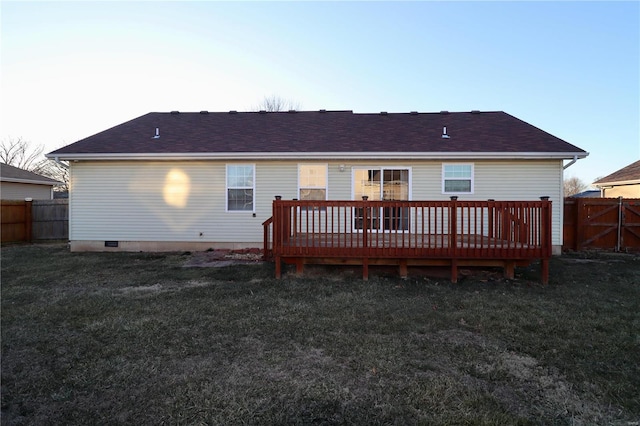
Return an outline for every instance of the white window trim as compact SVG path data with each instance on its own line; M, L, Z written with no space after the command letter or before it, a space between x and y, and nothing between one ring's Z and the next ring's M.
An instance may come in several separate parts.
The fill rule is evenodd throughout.
M255 163L233 163L231 164L226 164L225 171L225 189L224 193L225 201L225 212L234 214L237 213L256 213L256 167ZM228 185L229 167L236 167L239 166L251 166L253 170L253 187L235 187L231 189L252 189L253 195L252 210L229 210L228 200L229 202L228 193L229 187Z
M300 182L300 171L303 166L325 166L325 180L324 184L325 196L325 200L329 200L328 181L328 174L329 172L327 163L300 163L298 164L297 179L298 187L297 192L298 196L298 200L301 200L301 196L300 193L301 189L320 189L322 188L306 187L301 187Z
M457 163L442 163L441 176L441 190L443 195L470 195L474 194L475 186L475 170L474 163ZM470 180L466 178L453 178L445 179L445 170L446 166L471 166L471 172L470 183L471 185L470 192L445 192L445 180Z

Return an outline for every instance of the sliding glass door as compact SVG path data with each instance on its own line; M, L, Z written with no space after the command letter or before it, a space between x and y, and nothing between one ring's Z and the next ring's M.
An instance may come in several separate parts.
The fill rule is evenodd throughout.
M354 199L359 200L364 196L368 197L368 200L399 201L409 200L410 168L353 168L353 185ZM378 209L369 209L368 224L370 229L378 231L403 231L409 228L409 213L408 208L391 206ZM354 213L354 224L357 229L363 229L363 212L359 208Z

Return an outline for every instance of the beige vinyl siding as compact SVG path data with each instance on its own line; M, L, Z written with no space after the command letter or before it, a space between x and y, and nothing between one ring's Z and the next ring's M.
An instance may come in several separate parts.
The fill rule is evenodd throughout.
M35 200L52 199L52 186L50 185L33 184L9 182L1 182L0 191L2 199L9 200L23 200L26 198L31 198Z
M603 197L608 198L615 198L619 197L630 198L640 198L640 184L634 184L630 185L621 185L603 189Z
M226 212L226 164L247 164L247 162L84 162L72 163L72 176L70 202L70 240L79 240L225 242L262 242L262 222L271 216L271 201L277 191L269 189L270 182L276 182L283 177L291 179L291 192L295 194L297 166L293 164L284 169L276 163L256 165L255 218L252 212ZM171 200L171 194L177 197L181 192L186 193L184 200Z
M314 161L181 161L149 162L137 161L73 162L71 164L70 224L70 240L164 241L262 243L262 223L272 215L272 200L277 195L290 200L298 197L298 164L314 164ZM550 196L553 203L553 245L561 245L562 179L562 162L558 160L534 161L460 161L474 164L474 194L458 195L462 200L538 200L540 196ZM332 200L352 200L352 167L408 167L411 171L409 195L411 200L449 200L449 195L442 193L442 161L397 161L328 162L324 160L316 163L328 165L327 199ZM252 212L226 212L226 164L255 164L255 218ZM188 182L188 196L179 203L170 203L165 197L165 191L179 195L182 181ZM342 163L344 171L339 170Z

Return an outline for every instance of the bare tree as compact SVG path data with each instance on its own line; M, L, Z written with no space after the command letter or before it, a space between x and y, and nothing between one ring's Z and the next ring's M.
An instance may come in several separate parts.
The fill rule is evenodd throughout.
M63 183L61 185L57 185L54 187L54 191L59 192L68 192L70 179L68 162L51 160L52 159L45 159L37 164L37 169L32 171Z
M44 149L43 145L34 146L28 141L18 136L18 138L6 138L0 142L0 162L32 172L58 181L64 183L54 187L54 191L68 191L69 187L69 175L68 164L64 162L58 162L44 158L43 153Z
M265 96L261 102L257 105L256 110L261 111L273 112L293 110L299 110L301 107L299 102L283 98L279 96L275 95Z
M41 159L44 149L43 145L33 147L30 142L19 137L17 138L8 138L3 140L0 144L0 162L26 170L32 171L37 173L34 168Z
M588 185L580 179L576 177L571 177L564 180L563 184L564 190L564 196L567 197L577 194L587 189Z

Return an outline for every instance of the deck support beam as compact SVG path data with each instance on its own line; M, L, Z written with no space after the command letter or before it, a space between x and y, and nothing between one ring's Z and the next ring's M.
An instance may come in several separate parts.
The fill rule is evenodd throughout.
M458 279L458 270L457 259L451 259L451 282L453 283L457 283Z

